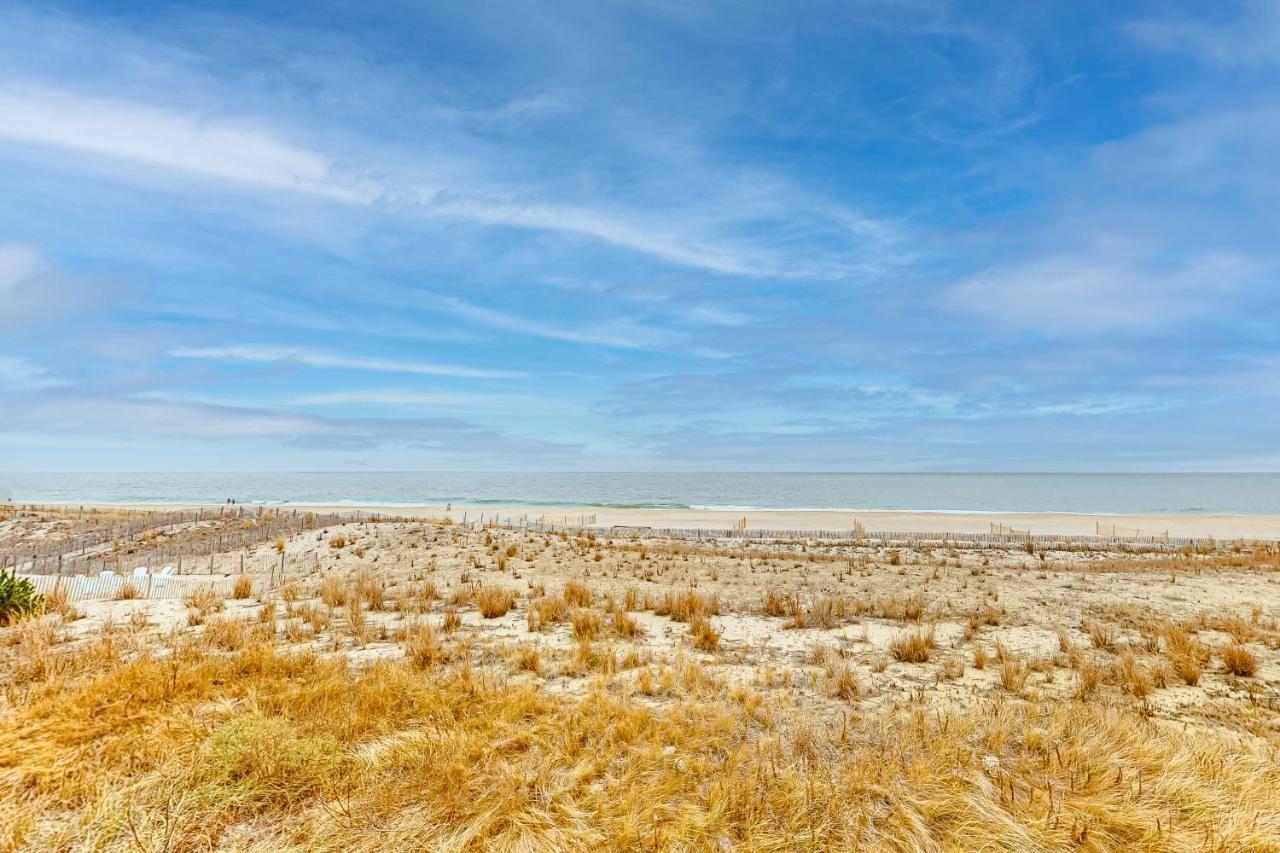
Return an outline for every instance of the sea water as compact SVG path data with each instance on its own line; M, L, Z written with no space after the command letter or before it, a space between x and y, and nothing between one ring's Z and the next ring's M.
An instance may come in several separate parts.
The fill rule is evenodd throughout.
M302 504L404 506L543 506L716 509L731 512L774 510L1009 512L1059 512L1091 514L1280 514L1280 474L1187 474L805 473L688 473L406 472L4 474L0 471L0 499L18 502L154 504L224 503L229 497L242 504L277 505Z

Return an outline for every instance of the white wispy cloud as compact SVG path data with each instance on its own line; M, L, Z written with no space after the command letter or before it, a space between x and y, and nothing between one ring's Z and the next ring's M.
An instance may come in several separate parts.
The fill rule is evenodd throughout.
M667 342L668 334L630 322L616 322L601 327L584 324L580 327L555 324L474 304L454 297L434 296L427 299L429 304L451 314L493 327L544 338L577 343L625 348L643 348L659 346Z
M345 202L369 202L374 196L372 188L336 179L332 160L319 152L290 144L262 129L222 117L164 108L124 100L93 97L34 83L0 82L0 138L13 143L50 146L125 160L145 167L177 170L210 179L318 195Z
M734 327L746 325L752 322L752 316L744 312L717 305L697 305L691 307L685 312L685 316L693 321L710 325Z
M992 267L963 279L945 292L942 304L951 311L984 317L1002 325L1053 333L1097 333L1121 330L1162 329L1196 317L1225 311L1234 293L1259 270L1255 262L1234 253L1204 253L1182 262L1111 252L1101 245L1075 252L1033 257Z
M266 363L281 363L328 369L342 369L441 376L477 379L501 379L518 378L526 374L518 371L485 369L412 360L404 360L331 353L305 348L250 345L229 345L231 346L182 347L171 350L169 354L175 358Z
M509 394L486 394L458 392L367 388L299 395L289 400L290 405L307 406L338 406L356 404L366 404L409 407L434 406L465 409L505 410L517 405L523 405L534 402L536 398L527 395Z
M757 275L766 260L748 248L720 245L692 234L681 235L668 228L596 208L540 203L523 204L504 200L499 197L475 197L470 199L444 200L429 206L429 212L490 224L540 229L580 235L683 265L729 274Z
M66 380L57 376L47 368L25 357L0 354L0 388L6 388L10 390L24 390L54 387L67 384Z
M1215 65L1226 67L1247 67L1280 64L1280 5L1271 0L1252 0L1243 4L1240 13L1225 21L1213 21L1188 17L1167 16L1133 22L1127 27L1130 33L1149 47L1165 51L1189 53ZM1217 4L1209 4L1204 8L1218 10Z
M1054 417L1063 415L1077 417L1104 417L1163 411L1178 407L1180 401L1172 400L1157 400L1135 397L1121 398L1094 398L1071 400L1035 405L1026 410L1025 414L1034 417ZM992 413L994 416L1007 416L1025 413L1015 410L1011 413L1002 412Z
M87 94L32 78L0 80L0 142L42 147L130 164L142 170L140 181L152 182L157 169L248 189L294 193L417 219L449 219L482 225L546 231L589 239L675 264L730 275L826 278L897 262L897 228L846 208L806 197L777 180L753 176L749 182L762 184L755 196L710 197L698 204L667 204L660 212L599 198L585 204L566 201L536 178L511 178L506 156L477 143L468 147L465 136L418 159L383 151L374 177L368 170L370 151L291 142L286 136L308 139L327 134L248 116L233 116L195 106ZM807 227L844 233L847 245L815 254L768 244L760 223L780 215L807 220ZM751 239L732 236L741 229L752 233ZM721 182L722 186L745 183L740 178ZM376 149L384 143L365 140Z
M38 249L27 244L0 244L0 293L12 289L20 283L38 274L45 266L44 258Z
M125 296L129 288L113 281L74 274L61 267L40 247L27 244L0 244L0 333L12 343L19 338L27 341L60 342L65 338L67 321L76 317L93 317L105 307L113 305ZM57 333L50 337L50 331L55 329Z
M1272 97L1218 109L1211 109L1152 126L1124 138L1098 146L1092 153L1091 163L1110 179L1136 184L1164 188L1172 181L1185 191L1212 192L1231 190L1256 196L1274 198L1280 194L1280 169L1271 155L1280 129L1280 110Z
M290 447L357 450L388 446L437 451L468 457L499 455L506 453L572 453L577 446L545 439L520 436L452 417L328 417L252 406L214 403L159 396L80 394L37 392L24 395L21 406L0 409L0 434L33 430L45 435L59 433L106 435L114 434L159 436L207 440L272 439Z

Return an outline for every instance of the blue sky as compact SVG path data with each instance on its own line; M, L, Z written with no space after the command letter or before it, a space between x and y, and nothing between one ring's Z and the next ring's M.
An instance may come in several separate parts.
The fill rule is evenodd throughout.
M665 2L476 3L3 4L0 23L0 471L393 469L724 470L1280 470L1280 3L1235 3Z

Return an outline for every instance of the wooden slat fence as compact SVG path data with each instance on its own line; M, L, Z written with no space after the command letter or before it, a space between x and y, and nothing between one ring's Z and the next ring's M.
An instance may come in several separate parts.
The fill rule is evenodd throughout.
M1104 536L1080 534L972 533L925 531L861 531L843 530L663 528L633 526L610 528L592 528L531 523L511 520L505 526L537 532L601 533L620 536L650 536L685 539L797 540L820 540L859 543L911 544L918 542L1003 546L1011 545L1024 546L1029 542L1039 546L1061 545L1100 548L1122 548L1126 546L1138 546L1173 550L1186 547L1198 549L1217 549L1251 545L1257 541L1275 541L1280 536L1261 539L1220 539L1209 537L1123 536Z
M58 588L66 590L69 600L106 599L121 599L127 586L132 586L134 593L130 598L145 599L180 599L203 587L211 587L221 597L225 598L233 592L234 578L201 576L174 577L66 576L33 575L28 577L40 594L49 594Z
M148 513L144 520L117 526L100 535L56 540L46 544L22 546L22 550L0 555L0 568L8 568L26 574L100 574L104 569L126 574L137 566L159 567L172 564L181 573L198 572L210 557L253 547L280 538L287 539L303 531L363 522L398 521L427 522L431 519L381 515L361 511L322 513L259 507L223 506L168 513ZM254 524L249 528L223 527L202 538L152 544L146 535L188 524L217 519L253 519Z

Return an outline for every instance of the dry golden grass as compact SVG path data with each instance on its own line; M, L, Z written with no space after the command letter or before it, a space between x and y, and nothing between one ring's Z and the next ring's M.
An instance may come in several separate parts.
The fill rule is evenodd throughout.
M1187 654L1170 654L1170 664L1174 673L1188 686L1195 686L1199 684L1203 669L1201 662L1198 656Z
M349 591L340 579L334 576L328 576L323 579L320 585L319 592L320 599L331 609L335 609L345 606Z
M527 622L530 632L546 631L551 625L568 620L569 606L563 597L558 596L552 597L544 596L533 601L530 605L527 612Z
M1119 686L1124 692L1134 696L1139 699L1144 699L1151 693L1154 687L1154 681L1151 672L1139 663L1136 655L1131 651L1126 651L1111 667L1111 681Z
M1254 676L1258 668L1257 658L1243 645L1237 642L1222 648L1220 654L1225 671L1234 675L1248 677Z
M380 611L386 608L386 592L382 581L372 572L366 569L361 571L356 575L354 592L356 596L367 605L370 610Z
M1007 691L1014 693L1020 693L1026 685L1031 671L1027 661L1007 659L1001 664L999 672L1001 686Z
M1106 651L1116 651L1116 637L1114 629L1107 625L1102 623L1091 621L1084 624L1084 630L1089 636L1094 647Z
M586 586L580 582L573 580L569 580L565 585L563 592L563 599L569 606L576 607L587 607L591 605L592 595Z
M719 601L716 595L703 595L690 590L667 594L653 611L659 615L666 615L676 622L691 622L695 619L719 614Z
M783 617L789 614L795 607L792 599L776 590L771 588L766 593L762 609L765 615L773 617Z
M690 632L695 649L706 652L714 652L719 649L720 635L707 617L700 615L695 615L690 622Z
M446 665L437 639L420 625L406 641L410 659L356 670L336 659L279 652L257 643L229 653L179 646L172 660L146 656L126 663L101 657L72 679L58 679L28 693L0 725L0 803L5 845L25 849L214 849L370 851L392 849L663 849L718 848L1146 850L1217 849L1270 849L1280 834L1280 767L1265 748L1218 735L1153 725L1135 714L1096 704L990 705L968 711L888 711L829 727L815 720L790 722L754 702L701 697L696 669L649 681L650 690L673 690L676 704L661 711L600 689L574 699L481 676L469 665ZM619 665L608 652L585 647L582 661L601 674ZM846 677L837 673L832 690L857 698Z
M931 652L935 646L935 633L933 628L922 628L902 633L891 642L890 650L894 658L900 662L915 663L923 663L929 660Z
M1187 630L1179 625L1168 624L1162 629L1161 634L1165 642L1165 652L1173 672L1188 686L1198 686L1203 669L1203 664L1209 660L1210 652L1208 648L1193 638Z
M926 603L923 597L918 595L914 595L898 599L893 599L887 609L890 618L911 622L921 622L926 609Z
M201 585L185 597L184 603L189 609L189 624L194 625L201 624L210 614L220 611L225 607L224 602L211 585Z
M861 688L851 667L842 664L836 667L830 676L832 685L832 694L837 698L847 701L856 700L861 694Z
M283 634L285 639L288 643L302 643L311 640L315 635L315 630L303 620L299 619L289 619L284 624Z
M613 632L618 636L625 638L635 638L643 635L643 631L635 619L622 610L618 610L613 612L612 621Z
M573 638L578 641L591 641L597 638L603 631L603 620L597 612L587 609L574 610L571 616L572 632Z
M406 659L417 668L424 669L446 659L443 645L437 633L429 624L420 621L411 623L404 628L401 640Z
M1103 677L1102 669L1098 665L1088 661L1084 661L1076 668L1079 678L1075 694L1076 699L1087 700L1093 697L1102 681Z
M792 622L797 626L801 623L818 627L824 629L831 629L846 623L849 613L849 608L844 598L828 595L822 595L815 600L803 618L797 610Z
M474 599L484 618L497 618L503 616L513 608L515 603L515 593L503 587L493 586L488 586L480 589L475 593Z
M541 656L541 651L536 645L522 644L517 648L517 667L521 670L540 675L544 672Z
M68 605L70 600L70 594L68 588L62 585L57 585L55 588L42 596L42 601L44 612L57 612Z
M252 597L253 593L254 582L252 577L246 574L241 574L235 578L233 587L232 598L237 599L247 599Z

